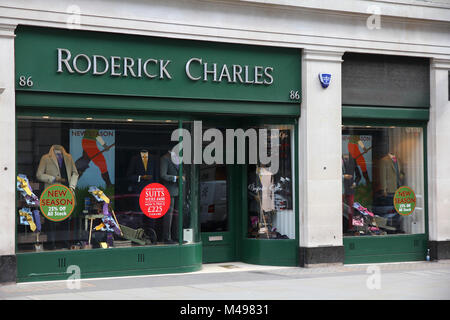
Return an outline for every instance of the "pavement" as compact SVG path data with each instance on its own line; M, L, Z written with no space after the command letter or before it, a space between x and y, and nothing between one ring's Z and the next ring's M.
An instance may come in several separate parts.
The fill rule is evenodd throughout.
M329 266L310 268L262 266L252 265L239 262L208 264L203 265L202 270L190 273L89 279L10 284L0 285L0 300L165 300L184 300L193 302L197 300L221 301L242 300L250 301L265 300L440 300L450 300L450 259L437 262L410 262L360 265Z

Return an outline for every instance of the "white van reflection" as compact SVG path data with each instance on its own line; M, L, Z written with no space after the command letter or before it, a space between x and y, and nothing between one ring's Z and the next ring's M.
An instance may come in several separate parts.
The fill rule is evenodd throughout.
M200 220L202 232L214 232L225 231L227 228L227 187L226 180L217 180L213 181L208 181L200 182Z

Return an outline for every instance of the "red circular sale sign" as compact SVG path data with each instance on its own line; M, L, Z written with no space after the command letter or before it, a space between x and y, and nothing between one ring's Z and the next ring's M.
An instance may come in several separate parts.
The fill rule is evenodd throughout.
M170 206L171 200L170 195L166 187L161 184L157 183L151 183L144 188L141 193L139 201L141 210L144 214L150 218L159 218L165 215L168 210Z

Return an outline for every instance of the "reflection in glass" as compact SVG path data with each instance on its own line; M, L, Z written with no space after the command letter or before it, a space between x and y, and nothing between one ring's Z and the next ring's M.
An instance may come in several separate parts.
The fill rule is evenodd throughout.
M50 250L69 250L167 244L176 244L178 239L179 199L179 167L168 152L176 142L171 142L171 133L178 128L178 123L165 122L57 120L30 118L22 118L17 121L17 168L22 182L17 186L18 194L17 213L19 217L17 227L19 252ZM40 207L31 194L39 198L45 188L59 183L73 191L76 207L68 218L62 221L56 222L45 217ZM150 218L142 212L139 202L142 190L151 183L163 184L170 192L171 200L169 211L160 219ZM189 173L189 165L185 165L185 169ZM31 192L27 199L27 191Z
M423 165L423 128L389 127L356 127L348 126L343 128L342 137L343 221L344 236L367 236L397 234L409 234L424 233L424 204ZM401 187L414 192L403 193ZM408 195L410 199L403 198Z
M295 220L292 193L293 184L292 167L292 145L293 143L292 126L287 125L283 126L268 125L256 129L279 129L279 137L274 137L269 134L267 136L267 144L269 145L273 139L278 139L279 147L275 151L278 157L279 163L278 171L272 172L268 166L261 163L256 164L251 164L247 166L247 188L248 210L248 238L273 239L295 239ZM271 150L270 147L265 150Z
M220 164L207 165L203 164L200 167L200 187L199 191L200 195L200 210L199 214L201 227L201 232L219 232L228 231L228 208L227 185L227 174L226 165Z

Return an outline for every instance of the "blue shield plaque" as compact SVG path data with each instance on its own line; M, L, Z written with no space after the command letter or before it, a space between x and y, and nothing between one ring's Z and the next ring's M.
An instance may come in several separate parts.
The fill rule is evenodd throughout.
M319 79L321 84L323 88L327 88L329 85L331 81L331 74L323 73L319 73Z

